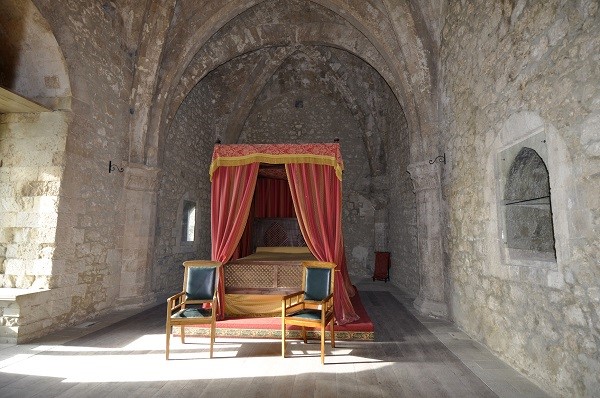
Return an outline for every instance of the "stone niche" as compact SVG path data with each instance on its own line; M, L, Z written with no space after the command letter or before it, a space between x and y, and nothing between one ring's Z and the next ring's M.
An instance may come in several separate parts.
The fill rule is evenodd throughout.
M543 158L547 158L546 135L542 132L530 137L524 141L518 142L503 150L499 154L498 160L500 176L499 183L499 192L502 198L498 202L501 227L501 238L504 246L505 258L508 263L526 261L556 262L555 241L552 214L549 171Z
M503 200L506 232L506 245L510 249L546 254L551 258L555 258L554 239L548 170L544 162L535 150L527 147L522 147L512 162L508 172Z

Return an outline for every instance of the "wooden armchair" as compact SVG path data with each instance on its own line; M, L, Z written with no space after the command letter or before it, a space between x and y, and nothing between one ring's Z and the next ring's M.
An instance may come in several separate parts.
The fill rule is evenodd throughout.
M302 291L287 295L282 298L282 328L281 332L282 344L282 356L285 357L285 339L286 325L296 325L301 326L304 343L307 343L306 327L319 328L321 335L321 363L324 364L325 339L325 328L330 324L331 346L335 349L335 337L334 326L335 320L333 291L334 293L334 270L336 265L328 262L310 261L302 262L303 272Z
M202 260L193 260L182 263L185 268L184 273L183 290L167 299L166 330L166 359L169 359L170 339L173 326L180 326L181 341L185 344L185 325L211 324L210 339L210 355L212 359L216 322L217 300L218 270L222 263ZM205 308L206 304L210 304L210 308Z

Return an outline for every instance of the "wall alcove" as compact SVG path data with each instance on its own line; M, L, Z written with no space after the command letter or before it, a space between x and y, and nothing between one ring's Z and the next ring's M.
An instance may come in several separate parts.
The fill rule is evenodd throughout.
M509 249L514 249L545 253L555 258L554 239L550 193L549 175L545 163L536 151L527 147L522 147L513 160L508 172L504 194L506 237L506 244Z

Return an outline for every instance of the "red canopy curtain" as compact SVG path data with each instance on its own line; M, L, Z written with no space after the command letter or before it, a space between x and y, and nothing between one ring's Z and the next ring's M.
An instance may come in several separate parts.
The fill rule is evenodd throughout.
M341 222L341 182L338 178L333 167L326 165L303 163L285 165L291 193L300 228L308 247L318 260L332 262L337 265L334 292L334 302L336 319L339 324L346 324L359 319L355 312L349 297L355 294L354 288L350 282L345 260Z
M276 179L272 178L262 178L258 176L254 196L246 225L239 243L232 257L234 259L246 256L252 254L253 249L252 242L252 228L255 218L278 218L282 217L286 218L295 217L293 204L287 180Z
M258 178L256 186L256 190L254 202L255 208L254 217L261 218L295 217L294 208L288 182L286 180L270 178Z
M252 244L252 231L254 222L255 206L255 200L253 200L250 208L248 218L244 229L238 245L230 259L234 260L250 255L253 249ZM256 192L255 190L254 198L256 198Z
M212 176L211 203L211 214L212 260L224 263L230 259L236 248L246 225L254 193L259 165L257 162L245 165L221 167L215 170ZM224 318L224 277L220 274L218 290L219 301L218 316L220 320Z

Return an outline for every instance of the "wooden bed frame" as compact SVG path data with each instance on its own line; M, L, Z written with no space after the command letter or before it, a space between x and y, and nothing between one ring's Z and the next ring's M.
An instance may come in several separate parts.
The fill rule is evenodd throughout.
M310 252L307 247L259 247L255 253L249 256L229 262L223 266L224 273L225 295L248 295L251 303L250 296L258 295L271 297L263 297L264 300L271 300L274 310L268 312L275 312L275 309L280 308L281 297L302 290L302 261L314 261L315 257ZM247 309L248 314L257 314L249 305ZM238 313L235 315L243 315Z
M259 247L254 254L228 263L224 267L225 293L246 294L287 294L299 290L302 285L302 261L315 261L314 257L306 247Z

